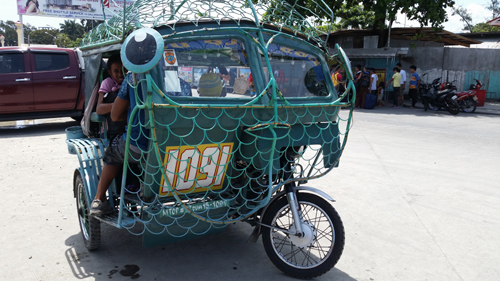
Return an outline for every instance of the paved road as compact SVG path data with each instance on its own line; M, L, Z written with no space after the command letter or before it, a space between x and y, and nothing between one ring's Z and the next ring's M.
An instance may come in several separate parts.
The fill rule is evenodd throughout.
M346 232L346 247L336 268L316 280L499 280L500 270L500 115L452 115L405 108L356 111L347 147L339 168L327 176L310 183L332 195L337 201L334 205L344 221ZM136 280L291 280L274 267L267 257L260 241L255 244L244 243L252 229L244 224L231 225L222 234L162 247L143 248L140 238L111 227L103 226L103 243L100 251L89 253L83 245L77 220L75 204L71 189L73 171L77 164L76 156L66 153L64 128L76 124L68 119L54 119L23 127L0 125L0 190L4 202L0 219L0 280L132 280L122 275L137 271Z

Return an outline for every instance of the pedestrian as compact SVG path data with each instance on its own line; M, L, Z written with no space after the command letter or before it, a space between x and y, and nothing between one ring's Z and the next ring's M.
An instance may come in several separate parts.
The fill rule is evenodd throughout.
M398 106L398 99L400 90L401 80L401 76L399 68L395 67L393 70L394 74L390 80L389 79L388 86L392 81L393 83L393 108L397 108Z
M357 107L359 108L363 108L365 104L366 95L367 95L369 89L370 83L370 74L366 69L366 67L363 68L363 71L361 71L361 67L359 64L359 69L360 69L358 78L357 78L359 86L359 90L357 96L359 95L359 101L357 98Z
M359 107L360 99L360 86L361 70L362 66L359 64L355 66L355 71L356 73L354 79L354 83L356 91L355 108L357 108Z
M410 81L409 91L409 95L412 101L412 105L411 108L415 108L416 103L418 99L418 90L420 82L420 78L417 72L416 71L416 67L415 65L411 65L410 68L411 73L412 73Z
M377 103L380 106L385 106L385 102L383 101L385 88L385 81L384 83L383 81L379 83L377 91L378 92Z
M404 94L406 79L406 74L405 70L402 69L402 67L401 63L399 63L396 65L399 70L400 70L401 77L400 94L399 92L398 102L401 107L404 103Z
M331 75L332 80L334 84L335 88L338 91L336 92L340 92L340 88L342 79L342 75L341 72L342 66L338 67L340 68L335 69Z
M370 75L371 73L370 82L370 92L376 96L377 96L377 87L378 77L376 73L375 75L375 70L374 68L370 68Z

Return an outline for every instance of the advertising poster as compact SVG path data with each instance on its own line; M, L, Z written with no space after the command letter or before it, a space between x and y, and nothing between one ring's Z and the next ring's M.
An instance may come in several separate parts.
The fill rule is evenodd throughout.
M251 72L250 68L239 68L239 77L241 77L247 80L248 80L248 78Z
M127 6L131 5L135 0L104 0L102 5L100 0L10 0L13 1L17 1L18 15L41 16L56 17L81 19L104 20L103 5L106 16L106 19L109 19L123 10L123 5L125 1Z
M376 83L384 82L385 84L386 78L386 70L384 69L377 69L376 68L375 73L378 77L378 82ZM377 86L378 88L378 85Z
M180 67L179 70L178 77L191 84L193 81L193 77L192 68L190 67Z

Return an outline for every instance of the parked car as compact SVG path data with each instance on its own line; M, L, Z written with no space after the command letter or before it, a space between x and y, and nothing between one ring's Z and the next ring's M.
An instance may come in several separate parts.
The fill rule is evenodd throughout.
M0 121L46 118L63 117L71 117L79 120L83 114L84 102L84 69L83 60L79 59L79 50L62 48L32 47L25 48L21 47L1 47L0 52Z

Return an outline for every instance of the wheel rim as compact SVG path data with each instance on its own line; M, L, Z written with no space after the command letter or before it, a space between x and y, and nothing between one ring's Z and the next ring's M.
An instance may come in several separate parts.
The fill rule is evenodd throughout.
M428 103L428 108L432 110L437 111L438 109L438 107L433 105L432 103Z
M331 220L323 209L312 203L308 202L300 202L302 222L301 225L305 236L301 238L284 233L276 229L271 229L271 242L273 249L277 255L282 261L295 268L306 269L316 267L326 261L333 251L335 238L335 231ZM290 231L294 231L293 219L289 204L277 211L277 215L273 218L272 225Z
M78 214L81 227L82 233L85 239L85 240L89 240L89 215L87 204L85 197L87 195L85 195L83 183L79 182L77 187L78 193Z
M471 112L474 106L474 102L469 100L466 100L463 102L464 106L463 108L464 112Z

